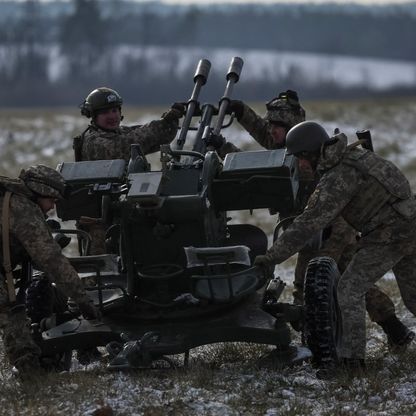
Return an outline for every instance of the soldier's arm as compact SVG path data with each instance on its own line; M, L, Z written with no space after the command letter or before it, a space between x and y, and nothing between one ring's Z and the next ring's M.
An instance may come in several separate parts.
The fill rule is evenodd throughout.
M50 280L54 280L59 285L66 295L71 297L77 302L83 301L86 296L82 283L77 273L70 264L67 258L63 255L59 246L54 240L47 226L40 208L35 204L22 197L14 195L11 199L10 222L10 232L22 245L32 260L40 270L45 272Z
M338 166L322 177L314 192L311 196L305 209L283 233L266 254L267 259L273 263L280 263L299 251L308 240L316 233L330 224L342 211L351 199L357 189L359 182L357 172L353 169L340 171L342 167Z
M328 256L333 258L337 263L346 247L350 246L356 243L357 231L350 225L341 217L339 216L332 222L329 228L330 233L328 238L323 242L323 246L319 253L320 256Z
M218 154L223 160L227 154L230 153L240 152L242 150L230 142L225 142L217 151Z
M242 115L239 119L239 122L252 137L262 146L267 149L272 149L273 139L270 133L270 126L268 122L254 112L248 105L244 104L244 109Z
M178 131L179 119L181 115L177 109L170 109L162 115L161 120L155 120L143 125L139 128L135 129L135 133L133 137L132 143L136 143L140 144L141 149L144 154L147 154L155 152L159 150L161 144L168 144L174 139Z

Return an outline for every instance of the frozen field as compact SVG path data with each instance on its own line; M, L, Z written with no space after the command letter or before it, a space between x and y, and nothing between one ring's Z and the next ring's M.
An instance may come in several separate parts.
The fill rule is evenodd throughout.
M109 373L103 363L82 367L74 358L71 372L49 375L34 385L21 385L10 374L10 368L0 363L0 415L120 415L124 416L143 415L147 416L182 415L372 415L416 415L416 343L400 356L389 354L384 336L375 324L368 322L368 375L361 379L340 378L328 383L317 379L314 371L308 363L292 368L280 368L275 365L260 365L259 359L270 351L270 347L241 344L224 344L198 348L191 353L189 369L158 370L129 373ZM321 122L329 131L337 127L347 134L351 142L355 140L355 130L367 128L371 130L375 149L404 169L415 189L416 185L416 100L386 100L354 102L304 102L308 118ZM86 128L86 119L81 117L76 110L10 110L0 110L0 175L16 176L21 168L38 162L54 166L61 161L72 161L72 137ZM262 210L251 215L247 213L232 214L234 221L250 222L261 227L270 234L277 218ZM416 329L416 320L403 307L395 282L391 279L383 279L380 285L395 301L399 315L411 328ZM165 108L139 109L126 109L125 124L143 123L159 117ZM223 132L227 139L247 149L255 149L257 145L237 126L233 126ZM289 284L283 295L288 302L291 298L291 284L294 261L293 257L277 268L277 272ZM299 335L293 332L294 344L300 344ZM111 408L112 413L98 412L104 406ZM154 166L158 165L157 154L151 158ZM255 106L260 112L264 112L264 106L260 104Z

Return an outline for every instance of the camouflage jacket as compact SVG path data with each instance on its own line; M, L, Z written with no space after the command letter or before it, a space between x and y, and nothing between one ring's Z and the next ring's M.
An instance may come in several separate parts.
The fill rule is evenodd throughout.
M172 109L163 114L161 119L152 121L144 125L138 125L129 127L125 126L120 126L117 130L111 131L102 129L92 123L82 135L74 138L74 149L76 153L78 146L81 150L81 160L101 160L124 159L127 163L130 158L130 149L132 144L139 144L143 154L148 154L159 150L160 144L168 144L175 138L178 128L178 120L180 116L178 110Z
M12 267L15 267L29 258L38 269L45 272L50 279L54 279L67 296L71 296L76 302L81 302L85 300L86 295L81 281L77 273L71 265L66 257L62 254L59 245L55 242L45 221L45 217L39 206L30 199L31 193L22 183L21 188L21 192L12 194L10 202L10 247ZM3 190L0 200L0 219L3 211ZM2 224L0 220L0 234L2 230Z
M275 143L271 134L270 123L266 120L255 113L248 105L244 104L243 114L239 121L239 122L252 137L263 147L268 150L280 149L285 147ZM299 186L298 196L299 200L298 207L302 211L306 205L306 203L318 183L318 175L307 171L299 170ZM293 215L296 213L291 213L287 215Z
M361 245L369 243L387 244L391 242L412 238L416 230L416 201L411 193L410 186L407 180L398 168L390 162L367 150L347 147L347 139L345 135L340 134L335 137L334 144L323 147L318 166L322 176L303 213L297 217L268 251L266 255L271 262L280 263L299 251L307 240L317 232L330 224L336 217L340 215L357 230L362 232Z
M239 120L239 122L250 135L263 147L269 150L283 148L284 146L276 144L273 139L270 133L270 123L266 120L255 113L248 105L244 104L244 108L242 116Z

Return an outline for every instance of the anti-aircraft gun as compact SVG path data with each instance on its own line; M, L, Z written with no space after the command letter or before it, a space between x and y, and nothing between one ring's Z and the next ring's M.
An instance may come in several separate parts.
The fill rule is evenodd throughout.
M58 216L63 220L78 220L81 216L100 217L106 224L109 211L113 219L108 231L114 253L98 256L84 255L70 259L86 283L90 294L104 316L101 323L76 318L56 326L46 324L38 334L37 339L45 355L105 344L112 357L109 367L113 369L149 367L154 359L173 354L188 353L191 348L210 343L240 341L276 345L284 360L291 361L309 357L309 350L290 346L291 338L288 322L301 320L303 311L301 307L278 302L285 284L270 271L253 266L253 259L267 250L267 236L260 228L247 224L227 225L227 211L272 208L276 211L294 209L298 184L295 158L286 154L285 149L230 153L222 160L209 145L221 135L233 87L239 80L244 61L237 57L232 60L226 76L226 89L217 109L213 104L199 105L198 98L202 86L206 84L211 63L204 59L199 62L194 78L194 87L177 140L170 145L161 146L161 170L152 171L139 150L133 145L131 158L128 166L121 160L62 163L57 167L73 190L69 200L58 205ZM189 150L184 146L192 131L194 136ZM195 118L199 119L199 127L190 127ZM308 337L313 345L317 331ZM308 322L315 323L315 314ZM333 308L327 312L332 317Z

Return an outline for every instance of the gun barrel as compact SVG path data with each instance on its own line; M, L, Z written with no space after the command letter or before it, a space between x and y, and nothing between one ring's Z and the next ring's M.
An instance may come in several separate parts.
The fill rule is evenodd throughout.
M235 83L238 82L242 69L244 62L240 57L234 57L231 62L230 65L226 78L228 80L232 78L234 78L235 79Z
M197 104L197 100L202 86L206 83L210 69L211 65L210 61L206 59L201 59L198 64L194 77L194 88L191 97L188 102L186 114L182 125L178 139L177 138L175 149L177 150L181 150L185 144L186 138L195 110Z
M201 79L203 85L206 83L211 66L211 64L209 60L205 59L201 59L198 64L194 77L194 81L196 84L198 80Z
M231 62L226 78L227 79L227 83L224 94L220 101L220 105L217 119L216 124L213 130L212 134L217 135L220 133L230 100L234 84L238 82L240 77L241 72L244 62L240 57L234 57Z

